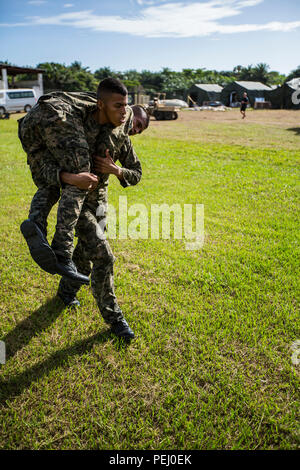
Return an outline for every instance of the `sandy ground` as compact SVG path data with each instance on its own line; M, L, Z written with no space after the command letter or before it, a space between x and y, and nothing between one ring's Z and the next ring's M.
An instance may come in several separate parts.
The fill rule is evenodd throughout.
M289 126L300 127L300 110L257 110L249 109L246 113L246 117L245 122L276 125L280 127L285 127ZM232 123L241 120L241 115L238 109L231 109L224 111L202 111L182 110L179 114L177 122L190 122L207 121ZM24 113L16 113L10 115L10 119L19 119L26 114ZM164 122L161 121L156 121L155 118L151 117L151 126L160 125Z
M269 124L281 127L300 127L300 110L257 110L249 109L246 113L246 117L244 122L248 122L262 124ZM179 113L178 121L185 122L191 122L207 121L233 123L233 122L242 121L239 109L232 109L224 111L202 111L184 110ZM156 121L155 118L151 118L151 125L160 124L161 122Z
M149 129L145 132L145 136L193 142L232 145L238 145L262 148L300 150L300 110L257 110L249 109L246 114L246 118L242 119L239 109L230 109L225 111L204 111L184 110L180 112L177 120L169 121L156 121L155 118L151 118Z

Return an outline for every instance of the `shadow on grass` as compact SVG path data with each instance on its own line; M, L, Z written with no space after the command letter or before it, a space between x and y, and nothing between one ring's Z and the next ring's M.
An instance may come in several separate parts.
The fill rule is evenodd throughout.
M116 350L120 350L128 347L129 343L115 337L110 330L106 329L83 340L78 341L70 346L55 352L48 358L6 381L0 379L0 404L5 405L5 402L11 398L18 396L34 382L46 375L52 370L58 367L68 367L68 362L69 358L80 355L92 350L94 344L100 344L104 343L108 340L114 338ZM65 308L56 297L41 307L28 318L23 321L11 332L3 339L7 344L8 350L7 359L14 356L16 352L29 343L30 339L46 328L54 322L61 312Z
M6 348L6 360L12 357L20 350L29 343L32 338L50 326L58 317L65 308L65 306L59 298L56 297L48 301L28 317L22 321L10 332L4 338L0 338L5 342Z
M300 135L300 127L295 127L297 128L289 128L286 130L294 132L296 135Z

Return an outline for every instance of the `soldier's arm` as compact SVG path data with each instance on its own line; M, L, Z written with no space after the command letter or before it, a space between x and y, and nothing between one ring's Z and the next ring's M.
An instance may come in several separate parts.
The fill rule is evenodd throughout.
M131 142L130 138L127 136L123 145L121 148L118 158L122 166L122 175L120 179L120 184L124 187L135 185L141 180L142 174L142 169L141 164L135 152Z
M97 173L104 174L113 174L119 178L120 180L123 179L122 169L115 163L110 154L110 150L106 148L104 157L99 156L95 155L94 158L94 168Z
M66 172L60 172L60 181L63 183L69 184L78 187L79 189L88 190L93 190L97 187L98 181L98 177L92 173L84 172L76 174L74 174Z
M101 156L94 156L94 169L96 173L103 174L114 174L119 179L121 186L126 187L132 185L136 185L140 181L142 174L142 170L140 162L133 148L129 137L127 136L121 148L117 153L117 158L122 165L122 168L117 165L111 155L107 148L105 152L105 159Z
M76 174L63 171L61 169L49 155L49 153L44 152L44 158L40 162L40 172L43 177L48 185L58 185L62 187L64 184L68 184L76 186L80 189L94 189L97 185L98 181L98 177L92 173L86 172L81 172Z

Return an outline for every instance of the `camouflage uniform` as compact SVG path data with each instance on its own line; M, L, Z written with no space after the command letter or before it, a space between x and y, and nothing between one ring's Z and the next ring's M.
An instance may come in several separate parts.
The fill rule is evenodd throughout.
M73 260L79 272L88 276L91 274L91 281L92 291L100 311L106 323L112 323L123 318L122 312L118 304L114 291L113 266L115 259L108 242L105 237L104 230L106 224L108 175L100 175L100 180L97 188L88 195L84 202L76 228L76 234L79 239L73 254ZM98 154L102 155L105 149L109 148L112 158L121 162L123 166L123 177L122 186L134 185L138 183L141 177L141 167L128 136L123 136L118 135L117 127L110 135L106 142L100 141ZM70 299L75 297L82 284L62 277L57 292Z
M104 139L112 132L113 126L109 124L101 125L95 121L93 115L97 108L97 101L95 95L91 93L74 93L54 92L40 98L37 105L19 122L19 136L25 151L35 184L41 189L34 197L29 216L33 220L44 226L45 218L38 220L44 212L39 206L40 201L48 207L58 198L58 188L45 191L45 187L56 186L59 182L59 171L67 171L71 173L91 172L91 157L96 151L97 138L101 133ZM66 184L62 188L58 209L56 230L52 243L52 248L57 254L67 258L71 258L73 249L73 234L83 203L88 191ZM130 125L132 110L128 108L127 122L117 131L121 134L125 127ZM54 161L57 165L58 169L53 170L49 162Z
M122 312L117 302L114 290L114 285L113 266L115 259L108 242L98 223L102 220L101 227L104 228L107 208L107 191L93 191L88 197L83 206L76 228L76 234L79 238L73 254L73 260L78 270L83 274L89 276L91 273L91 281L92 291L100 311L106 323L112 323L123 318ZM58 292L65 298L71 299L75 297L82 284L63 277L60 282Z
M104 155L107 147L114 161L119 160L122 165L123 180L119 182L124 187L138 183L141 177L141 165L133 149L128 133L132 124L132 110L128 108L128 116L125 124L114 129L111 125L99 125L93 117L97 101L95 95L90 93L68 93L57 92L41 97L37 105L20 121L19 136L27 155L34 182L39 188L32 201L29 216L33 220L46 232L48 214L63 192L58 209L58 218L55 237L52 245L53 249L67 240L67 251L57 252L68 256L72 253L73 239L73 229L76 224L76 233L79 238L74 254L73 259L79 271L89 275L92 269L92 289L100 310L106 322L110 323L121 318L122 314L114 293L113 278L113 270L114 256L98 225L99 219L96 215L99 206L102 213L106 213L107 201L107 190L109 175L100 174L97 188L89 193L70 185L61 185L58 172L63 171L76 173L84 171L93 171L90 157L95 154ZM67 295L75 295L80 285L64 278L60 282L59 291Z

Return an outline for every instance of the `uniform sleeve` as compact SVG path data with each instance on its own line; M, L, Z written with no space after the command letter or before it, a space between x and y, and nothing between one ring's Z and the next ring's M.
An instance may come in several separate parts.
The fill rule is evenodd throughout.
M124 187L135 185L139 182L142 176L142 169L141 164L133 148L130 138L127 136L123 145L120 150L119 156L119 160L122 165L123 180L120 180L120 184Z
M62 188L62 184L60 179L60 175L61 169L52 161L43 161L42 164L41 173L47 185L58 185Z

